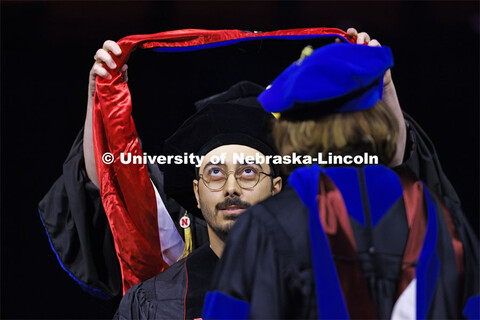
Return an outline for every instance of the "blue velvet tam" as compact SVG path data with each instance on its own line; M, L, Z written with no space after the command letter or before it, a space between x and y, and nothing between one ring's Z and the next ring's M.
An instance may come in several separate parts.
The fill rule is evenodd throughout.
M370 47L366 45L359 45L344 43L335 43L318 48L309 56L295 62L279 75L267 89L261 93L258 99L266 111L276 113L281 113L282 117L287 116L294 118L312 118L331 113L340 113L364 110L373 106L382 98L383 84L383 77L386 71L393 66L393 57L389 47Z

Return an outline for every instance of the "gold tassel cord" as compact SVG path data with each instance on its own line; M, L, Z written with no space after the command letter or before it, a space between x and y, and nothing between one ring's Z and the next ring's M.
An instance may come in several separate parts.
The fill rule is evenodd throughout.
M187 227L183 227L182 224L182 220L180 224L184 229L184 234L185 242L184 249L182 254L178 260L185 258L191 253L193 249L192 238L191 227L191 223L187 213L187 211L185 211L185 213L181 220L186 218L189 222Z
M310 45L308 45L302 50L301 55L297 63L298 64L300 65L304 59L312 54L314 50L312 46Z

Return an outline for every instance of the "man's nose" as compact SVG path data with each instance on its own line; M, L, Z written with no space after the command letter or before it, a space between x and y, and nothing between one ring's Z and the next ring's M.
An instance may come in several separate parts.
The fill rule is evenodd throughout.
M228 175L226 183L224 188L225 196L240 195L241 193L241 188L238 184L233 173Z

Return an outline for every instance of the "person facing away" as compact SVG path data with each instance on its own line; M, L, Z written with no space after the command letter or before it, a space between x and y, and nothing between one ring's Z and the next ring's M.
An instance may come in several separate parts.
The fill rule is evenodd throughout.
M340 157L345 162L301 167L286 164L283 168L290 176L288 181L292 188L286 188L277 196L262 202L246 211L238 220L230 235L213 280L212 291L206 295L203 319L238 318L314 318L327 319L372 318L414 319L419 318L460 318L466 305L464 316L468 317L475 308L472 296L478 292L478 242L463 216L447 211L444 200L422 182L406 167L388 168L395 153L398 127L393 115L381 100L382 77L393 64L390 48L343 44L333 44L321 48L286 69L259 98L266 111L280 113L280 120L275 122L273 133L280 155L289 155L293 152L314 156L332 154ZM365 154L376 155L379 164L362 163Z

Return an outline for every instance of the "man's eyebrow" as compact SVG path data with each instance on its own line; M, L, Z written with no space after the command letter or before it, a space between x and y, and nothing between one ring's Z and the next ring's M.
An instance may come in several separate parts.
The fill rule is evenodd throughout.
M205 165L204 169L210 166L220 166L225 167L226 165L221 163L215 164L211 162L209 162Z
M253 165L258 167L262 170L263 170L263 166L262 168L261 164L255 162L253 163L239 163L238 167L247 166L251 166Z

